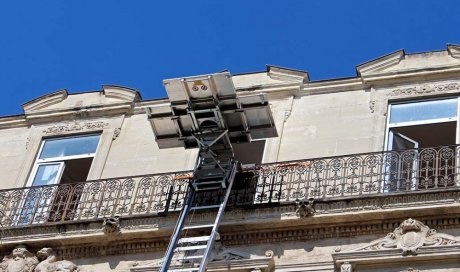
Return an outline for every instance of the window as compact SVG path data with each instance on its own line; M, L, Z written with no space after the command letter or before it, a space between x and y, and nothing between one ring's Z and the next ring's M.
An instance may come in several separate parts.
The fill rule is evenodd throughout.
M99 133L98 134L84 135L60 138L46 139L42 142L38 157L32 170L27 186L38 186L71 183L86 181L90 170L91 164L96 152L100 137ZM25 198L18 223L23 224L28 222L37 223L50 219L55 210L61 209L63 204L52 197L54 189L45 187L42 189L30 188Z
M387 128L386 147L387 151L397 151L388 154L387 159L386 179L387 191L408 190L412 189L453 185L454 181L456 160L455 160L455 146L458 142L457 130L458 124L458 98L440 99L390 104ZM450 153L454 155L447 158L441 154ZM430 152L430 156L426 155Z
M90 167L99 142L100 135L85 135L71 137L47 139L43 141L40 152L35 164L31 177L33 177L29 182L28 186L35 186L48 185L60 183L69 183L85 181L89 173Z

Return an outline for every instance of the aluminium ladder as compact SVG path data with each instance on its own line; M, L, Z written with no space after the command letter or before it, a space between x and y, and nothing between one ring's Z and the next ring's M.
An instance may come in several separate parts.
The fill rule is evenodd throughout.
M233 149L219 109L218 107L205 109L199 107L195 108L191 107L188 112L196 129L193 135L199 146L199 153L193 176L188 188L186 199L166 252L160 271L165 272L188 272L195 271L204 272L212 252L215 242L219 237L218 230L231 190L235 175L238 170L239 163L233 158ZM193 215L197 212L207 212L215 219L211 222L196 222ZM199 200L200 194L212 195L212 197Z

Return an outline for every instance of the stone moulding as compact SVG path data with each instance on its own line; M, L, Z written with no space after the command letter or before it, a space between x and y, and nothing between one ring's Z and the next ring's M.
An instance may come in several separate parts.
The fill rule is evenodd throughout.
M405 57L405 53L404 50L399 50L368 62L357 66L356 68L358 75L363 76L370 74L377 74L383 70L390 67L394 66L400 63L403 58Z
M363 247L355 249L354 251L366 251L386 249L395 248L402 249L402 254L405 255L411 254L416 255L418 249L424 246L456 245L460 245L460 238L445 234L438 234L435 230L428 227L420 221L409 218L401 223L401 225L385 237L374 241Z
M419 95L434 94L447 92L451 91L455 91L460 89L460 84L455 82L449 82L451 83L433 84L425 84L414 86L394 89L389 91L388 95L389 97L412 96Z
M34 99L24 104L23 105L24 112L27 114L36 111L40 110L47 107L61 102L67 98L68 94L67 90L63 89Z
M423 223L414 219L410 218L403 221L394 231L389 233L384 237L373 241L363 246L343 252L339 248L332 255L334 261L337 267L367 265L377 265L389 262L399 262L401 263L428 260L432 261L437 260L449 260L460 258L460 237L456 237L448 234L438 233L433 229L431 229Z
M94 130L101 129L101 130L109 126L109 124L105 122L99 121L95 121L97 122L81 122L67 123L65 124L52 126L47 128L42 131L45 134L60 134L70 132L75 132L89 130Z
M407 216L407 209L415 207L430 206L432 216L427 215L423 223L427 225L435 225L440 229L457 228L460 224L460 219L455 211L459 198L459 191L451 191L443 193L437 192L421 194L386 196L381 198L360 198L329 202L319 202L315 204L316 214L312 217L300 217L296 213L295 203L274 207L259 207L255 209L231 209L225 215L222 225L221 241L226 246L272 243L292 241L303 241L342 237L348 237L392 232L400 225L401 215ZM91 256L95 254L102 255L112 255L163 251L169 238L167 231L172 229L177 219L177 213L172 213L167 216L131 217L120 217L120 235L105 235L101 227L102 219L93 221L66 222L62 224L42 225L8 229L4 230L0 248L0 255L21 242L27 242L29 246L34 247L34 241L46 241L48 246L53 246L65 258L71 259ZM362 217L355 217L354 221L344 222L340 224L325 221L334 214L341 218L351 218L347 213L364 211ZM369 218L371 213L379 214L379 220L363 222L359 218ZM273 223L273 229L261 229L257 227ZM244 233L234 230L243 225L249 230ZM134 236L150 237L141 241L129 238ZM200 214L202 221L209 220L210 214ZM107 240L111 241L110 247L103 244ZM445 213L446 207L451 211L451 215ZM383 212L386 218L384 221L380 220ZM62 240L66 240L66 246L62 247ZM389 249L384 250L402 251L401 249ZM112 241L115 236L117 241Z
M271 250L266 251L264 256L257 255L244 252L243 251L224 247L220 247L211 259L208 265L206 271L229 271L252 272L266 272L273 271L274 266L273 253ZM162 263L162 259L150 263L142 265L135 264L130 268L130 272L157 272ZM175 265L180 265L180 262Z

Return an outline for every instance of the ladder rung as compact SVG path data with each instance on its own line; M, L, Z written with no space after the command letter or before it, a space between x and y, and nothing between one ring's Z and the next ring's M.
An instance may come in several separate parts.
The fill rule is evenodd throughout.
M178 247L174 250L177 252L179 252L195 250L206 249L207 245L195 245L197 246L192 246Z
M192 255L191 256L187 256L175 257L171 259L173 260L190 260L201 259L205 256L201 255Z
M179 269L180 268L176 269L169 269L166 271L171 272L186 272L195 271L199 271L199 268L185 268Z
M199 206L191 207L190 210L195 210L210 209L220 208L222 206L220 205L208 205L206 206Z
M191 243L204 242L209 240L210 236L199 236L197 237L191 237L183 238L179 239L178 243Z
M212 224L208 224L210 225L201 225L185 226L184 225L183 230L201 229L206 228L212 228L215 226Z

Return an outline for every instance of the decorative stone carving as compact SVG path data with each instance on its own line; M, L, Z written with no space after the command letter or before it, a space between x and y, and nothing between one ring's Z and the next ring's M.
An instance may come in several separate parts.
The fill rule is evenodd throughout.
M26 150L30 149L29 148L30 143L31 139L30 137L27 137L25 147Z
M401 223L392 233L390 233L384 238L376 240L363 247L353 250L356 251L363 251L387 249L398 248L402 249L404 255L411 254L416 255L419 248L423 246L457 245L460 245L460 238L445 234L437 234L435 229L431 229L419 221L409 218Z
M121 132L121 128L116 128L114 131L114 133L112 137L113 141L114 140L119 137L119 136Z
M13 250L11 254L7 256L5 256L0 264L0 272L33 272L38 263L38 259L31 253L27 250L26 246L22 245L17 245Z
M274 256L274 252L271 250L267 250L265 253L265 257L269 257L270 258Z
M400 271L403 272L420 272L420 270L412 268L407 268L407 269Z
M374 113L375 111L375 106L376 102L375 100L371 100L370 102L369 100L369 108L371 113Z
M114 216L116 217L104 218L103 221L103 232L106 234L115 234L120 233L121 230L119 216Z
M225 261L236 260L251 259L251 254L230 248L222 247L221 248L211 259L213 261Z
M447 83L443 84L427 84L405 88L400 88L392 90L389 94L389 96L408 96L424 94L436 93L440 93L448 91L457 90L460 88L460 85L457 83Z
M42 260L36 267L34 271L35 272L71 272L78 271L78 267L72 262L66 260L58 261L54 251L52 248L43 248L37 252L37 255L40 260Z
M350 262L346 262L342 264L341 267L341 272L350 272L354 271L352 269L352 264L348 263Z
M67 132L79 131L83 130L87 130L102 129L108 126L109 124L105 122L99 121L95 122L91 122L79 123L78 122L60 125L57 125L50 127L47 128L42 131L45 134L59 134Z
M208 264L207 271L234 271L234 269L240 271L247 271L262 272L273 271L274 264L273 259L274 254L272 250L267 250L264 255L265 256L252 254L239 250L222 246L222 244L217 242L216 247L211 256ZM141 262L137 261L132 263L130 270L132 272L137 272L158 271L163 261L163 258L153 261ZM200 259L193 259L183 260L178 259L171 262L171 267L180 266L186 263L190 266L199 263Z
M314 200L315 199L311 198L307 200L309 201L301 201L297 199L296 202L296 215L300 217L306 217L313 216L316 211L315 212L314 204Z

